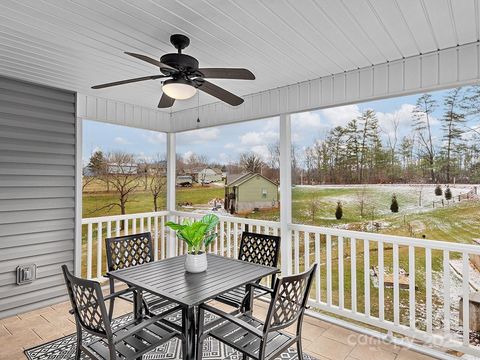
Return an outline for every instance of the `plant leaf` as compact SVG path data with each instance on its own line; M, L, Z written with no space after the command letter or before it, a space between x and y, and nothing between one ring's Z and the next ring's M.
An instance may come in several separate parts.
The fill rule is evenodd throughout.
M219 222L219 219L217 215L213 214L208 214L204 216L203 216L200 221L201 222L208 225L206 232L208 233L208 232L212 231Z

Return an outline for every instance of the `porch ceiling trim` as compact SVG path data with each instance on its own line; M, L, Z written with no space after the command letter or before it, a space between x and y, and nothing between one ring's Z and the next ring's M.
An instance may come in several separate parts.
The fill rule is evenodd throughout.
M153 109L148 108L119 101L81 94L77 94L77 117L84 119L97 121L126 126L162 132L171 132L171 114Z
M174 112L171 121L171 131L177 132L232 123L271 117L284 113L294 113L379 99L429 91L475 83L480 79L480 43L472 43L363 68L319 78L245 96L245 103L235 108L221 102L217 102L190 109ZM196 122L199 117L200 123Z

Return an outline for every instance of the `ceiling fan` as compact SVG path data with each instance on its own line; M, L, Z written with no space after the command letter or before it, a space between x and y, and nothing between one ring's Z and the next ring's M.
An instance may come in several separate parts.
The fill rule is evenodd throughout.
M170 41L174 47L178 50L178 53L169 53L162 56L159 61L145 55L128 52L126 54L154 65L158 67L161 73L160 75L153 75L108 83L92 86L92 89L100 89L124 84L150 80L163 79L170 78L163 81L162 89L163 93L158 104L158 108L167 108L173 106L175 100L183 100L193 97L196 93L198 89L219 99L233 106L237 106L243 103L243 99L228 91L204 79L207 78L249 80L254 80L256 76L250 71L243 68L199 68L199 63L197 59L181 52L190 44L190 40L187 36L180 34L175 34L170 37Z

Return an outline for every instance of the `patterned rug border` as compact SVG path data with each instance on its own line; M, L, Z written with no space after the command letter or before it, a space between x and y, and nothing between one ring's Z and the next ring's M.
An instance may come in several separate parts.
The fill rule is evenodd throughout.
M67 360L74 359L75 350L76 333L73 333L24 350L24 353L28 360ZM223 344L212 338L208 337L205 341L205 347L203 356L205 360L218 360L222 359L235 360L241 359L241 355L235 350ZM142 357L146 360L166 359L173 360L180 359L180 347L176 338L148 353ZM277 358L284 360L298 360L296 349L291 348ZM132 318L132 314L127 314L114 319L114 324L120 324L125 321L128 321ZM304 360L317 360L316 358L304 352ZM86 335L84 340L88 342L88 339L93 335ZM82 358L88 359L85 354ZM55 346L57 342L59 346Z

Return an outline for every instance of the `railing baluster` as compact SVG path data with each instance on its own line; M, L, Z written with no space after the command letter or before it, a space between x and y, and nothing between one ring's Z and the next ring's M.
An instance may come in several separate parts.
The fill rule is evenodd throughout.
M295 273L299 273L300 272L300 268L299 264L300 260L299 247L299 231L295 231L294 234L294 247L295 265Z
M227 242L227 257L231 257L231 242L230 244L231 238L231 222L229 221L227 221L227 232L226 236Z
M352 312L355 313L357 312L357 284L356 277L357 273L356 264L356 256L357 258L356 249L356 239L352 237L351 240L351 303L352 301L351 308Z
M415 305L415 248L410 245L409 248L409 313L410 327L413 331L415 328L415 319L416 315L415 313L416 309Z
M315 234L315 262L317 263L316 284L316 298L318 303L322 302L321 301L321 261L320 240L320 235L317 231Z
M140 233L144 233L144 219L142 216L139 220L140 226Z
M327 306L331 306L332 302L332 262L331 249L332 245L331 236L332 235L328 234L326 236L326 264L327 286Z
M161 218L160 232L161 244L161 259L164 259L166 256L166 243L165 224L165 218L164 214Z
M129 235L129 221L130 220L126 219L124 221L124 234L125 236Z
M443 273L444 295L444 331L446 335L450 335L450 271L449 266L450 255L448 250L443 250Z
M468 346L470 342L470 338L469 336L470 332L469 325L469 318L470 316L469 311L470 307L469 300L470 287L469 282L470 267L469 262L469 257L468 253L463 252L462 255L463 270L462 271L462 284L463 306L463 345Z
M87 228L87 278L90 279L92 278L92 241L93 243L92 236L92 223L88 223Z
M309 250L310 242L310 233L306 231L304 231L304 271L308 270L310 266L310 248Z
M102 275L102 246L103 240L102 242L103 232L103 223L98 221L97 226L97 278L100 278Z
M339 306L340 310L344 310L344 240L342 236L338 236L338 276L339 282L338 286L339 292Z
M155 216L154 219L154 259L157 260L158 260L159 254L159 246L158 227L158 216ZM151 222L149 220L149 227L151 226Z
M234 252L233 254L234 258L238 258L238 223L236 222L231 223L233 224L234 240Z
M220 255L223 256L224 256L225 247L224 245L225 231L224 229L225 225L224 221L221 221L220 224Z
M136 234L137 232L137 220L136 218L132 218L132 234Z
M147 218L147 231L150 232L152 231L151 227L152 227L151 221L151 217L149 215Z
M381 240L378 244L378 279L379 301L379 319L384 322L385 316L385 312L384 307L385 309L384 296L384 245L382 241Z
M119 237L120 235L121 228L120 224L120 220L116 220L116 227L115 229L116 233L116 237Z
M366 317L370 317L370 262L369 240L365 239L364 240L364 281L365 309L364 309Z
M394 288L393 290L394 304L393 308L394 312L394 323L397 327L400 321L399 318L399 249L398 244L394 243L393 246L393 282Z
M426 263L425 267L426 271L426 327L428 334L432 334L432 256L430 248L426 248L426 257L425 259Z

